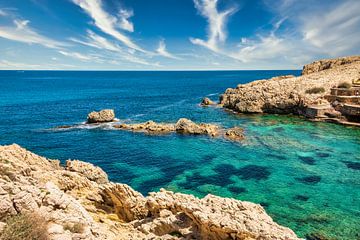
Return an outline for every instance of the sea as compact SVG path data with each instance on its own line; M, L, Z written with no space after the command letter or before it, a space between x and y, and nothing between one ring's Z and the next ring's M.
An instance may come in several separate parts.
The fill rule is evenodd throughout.
M297 116L262 114L235 114L218 107L202 107L198 105L204 96L216 101L225 90L238 84L287 74L300 75L301 71L0 71L0 145L16 143L37 154L64 162L68 159L78 159L98 165L107 172L111 181L125 183L144 194L164 188L172 191L193 194L199 197L212 194L261 204L276 222L292 229L301 237L309 239L360 239L360 129L333 124L311 122ZM244 128L246 139L239 144L222 138L173 134L159 136L116 130L109 124L91 126L84 124L89 111L114 108L118 122L135 123L151 120L159 122L174 123L180 118L187 118L196 122L213 123L226 128L237 126ZM57 129L56 126L71 125L68 129Z

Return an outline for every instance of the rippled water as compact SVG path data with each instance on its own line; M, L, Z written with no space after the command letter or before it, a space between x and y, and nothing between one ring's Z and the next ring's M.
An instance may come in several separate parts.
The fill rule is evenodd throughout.
M360 205L360 129L325 123L313 123L294 116L260 115L235 115L218 108L197 106L203 96L209 96L214 100L227 88L256 79L285 74L299 74L299 71L248 71L226 72L38 72L25 72L0 72L0 144L9 144L15 142L39 154L64 161L69 158L81 159L99 165L108 173L111 180L126 183L145 194L163 187L172 190L203 196L208 193L260 203L276 221L295 230L299 237L314 234L332 239L359 239ZM114 107L118 118L123 121L138 122L149 120L174 122L181 117L187 117L195 121L216 123L225 127L240 126L245 128L247 139L239 145L220 138L210 138L203 136L185 136L174 134L157 136L113 130L110 125L94 128L83 126L66 130L53 130L56 125L81 124L90 110Z

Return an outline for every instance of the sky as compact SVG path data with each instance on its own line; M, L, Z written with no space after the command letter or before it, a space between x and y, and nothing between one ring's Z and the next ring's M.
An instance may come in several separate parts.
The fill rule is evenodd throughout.
M262 69L301 69L302 65L319 59L360 54L360 0L0 0L0 69L43 70L239 70Z

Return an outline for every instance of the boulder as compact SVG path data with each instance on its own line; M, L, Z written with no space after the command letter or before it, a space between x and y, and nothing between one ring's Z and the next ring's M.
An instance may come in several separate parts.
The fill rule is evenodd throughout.
M87 123L99 123L110 122L114 121L115 117L115 115L114 110L110 109L105 109L98 112L94 111L88 114L87 121Z
M92 181L94 181L100 184L103 184L109 182L107 174L100 168L93 165L94 164L84 162L77 160L67 160L66 163L66 170L79 173L87 178Z
M207 97L206 97L202 99L201 104L203 106L205 106L214 105L215 103Z
M197 124L190 120L185 118L180 118L175 125L175 128L176 132L181 133L198 135L203 134L214 136L218 135L218 132L219 128L217 125L201 123Z
M226 131L224 135L224 137L230 140L235 141L241 141L245 138L244 133L244 129L243 129L239 127L235 127L227 130Z

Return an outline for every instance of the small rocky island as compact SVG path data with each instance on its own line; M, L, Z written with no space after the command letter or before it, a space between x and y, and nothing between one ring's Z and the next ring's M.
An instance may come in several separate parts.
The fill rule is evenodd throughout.
M228 88L224 94L220 96L220 103L224 108L243 113L290 113L304 116L315 121L324 121L356 126L360 126L360 56L353 56L341 58L316 61L303 67L302 76L296 77L291 75L275 77L270 79L259 80L245 84L240 84L235 88Z
M273 240L295 240L299 239L293 231L274 222L261 205L253 203L210 195L200 199L190 195L163 190L151 193L146 197L124 184L109 182L106 172L92 164L76 160L68 160L65 166L60 166L60 161L48 159L37 155L17 145L0 146L0 239L9 240L15 234L22 236L32 236L31 239L46 240L91 240L100 239L104 240L151 239L212 239L216 240L227 239L248 240L252 239Z

